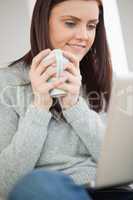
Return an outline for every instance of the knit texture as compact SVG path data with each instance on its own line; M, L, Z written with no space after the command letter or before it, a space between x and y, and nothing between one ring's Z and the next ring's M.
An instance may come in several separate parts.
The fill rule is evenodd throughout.
M61 120L60 118L49 111L40 108L39 109L32 105L33 95L28 73L30 68L22 63L9 67L0 69L0 195L6 196L16 182L20 178L35 168L41 168L49 170L58 170L72 177L75 182L80 185L89 185L90 181L95 179L96 166L99 156L100 149L103 138L105 128L99 114L90 109L83 97L80 96L78 103L69 109L62 111L66 121Z

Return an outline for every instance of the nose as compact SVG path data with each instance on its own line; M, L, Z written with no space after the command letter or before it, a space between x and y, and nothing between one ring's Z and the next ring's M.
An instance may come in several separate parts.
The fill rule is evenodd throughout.
M89 38L89 34L86 26L81 26L83 27L79 27L78 31L76 33L76 37L77 39L88 40Z

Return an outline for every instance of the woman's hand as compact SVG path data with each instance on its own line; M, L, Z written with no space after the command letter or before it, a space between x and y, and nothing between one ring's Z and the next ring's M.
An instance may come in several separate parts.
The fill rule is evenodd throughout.
M34 98L33 103L36 107L43 108L47 110L50 108L53 102L53 100L49 93L50 90L53 89L66 80L65 78L58 80L51 77L55 77L56 71L56 67L55 69L56 63L56 59L54 55L49 60L45 60L46 56L48 56L51 51L50 49L45 49L47 50L42 51L36 56L33 58L31 67L29 72L29 76L31 81L32 89L34 94ZM47 82L49 78L52 78L52 82Z
M63 50L63 55L70 61L66 66L65 64L65 69L63 73L61 74L64 76L66 76L67 80L67 82L62 83L57 86L57 88L62 89L67 91L67 92L66 96L59 97L59 101L61 105L62 109L66 109L70 107L71 107L77 103L80 91L81 83L81 77L79 65L79 60L72 54L68 52L64 51Z

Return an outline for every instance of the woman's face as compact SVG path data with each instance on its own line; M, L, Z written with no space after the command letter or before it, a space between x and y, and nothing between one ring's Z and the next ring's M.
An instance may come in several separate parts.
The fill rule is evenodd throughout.
M51 10L51 14L49 20L49 25L50 41L52 45L53 48L59 48L61 49L72 53L79 58L79 61L84 57L91 47L93 43L95 38L96 28L98 22L99 16L99 10L97 1L93 0L67 0L69 1L65 1L58 4Z

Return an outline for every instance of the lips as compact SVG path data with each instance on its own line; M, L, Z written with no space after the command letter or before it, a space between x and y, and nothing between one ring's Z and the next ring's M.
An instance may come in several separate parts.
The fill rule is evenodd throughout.
M79 45L75 44L66 44L75 51L77 52L78 51L79 52L85 50L85 46L81 45L77 44Z
M85 45L79 44L68 44L69 46L78 47L85 48Z

